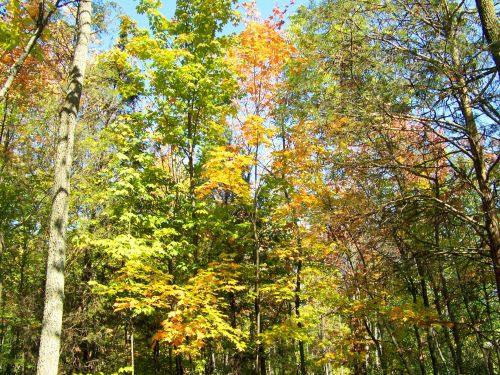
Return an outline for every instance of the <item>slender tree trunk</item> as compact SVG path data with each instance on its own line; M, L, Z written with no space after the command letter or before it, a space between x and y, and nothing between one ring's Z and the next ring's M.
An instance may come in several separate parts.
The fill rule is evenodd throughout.
M456 35L450 35L449 40L452 46L451 53L454 66L456 73L454 77L457 87L456 87L460 109L465 121L466 134L471 152L475 175L480 193L481 204L481 208L484 219L488 246L495 277L498 301L500 301L500 261L499 257L500 245L500 225L498 219L495 196L490 185L491 183L489 179L482 141L477 126L469 93L464 75L461 74L462 68L458 49L456 45Z
M420 372L422 375L426 375L426 364L423 346L424 346L424 342L417 325L413 325L416 340L417 344L418 354L418 361L420 369Z
M168 350L168 367L169 371L168 374L171 375L175 375L174 372L174 359L172 346L170 343Z
M91 0L80 0L78 12L78 35L71 69L69 86L60 115L60 123L54 173L54 185L50 223L44 311L37 370L37 375L56 375L58 371L60 345L61 341L64 292L64 276L66 241L66 230L68 218L68 207L70 188L70 175L73 153L74 135L82 90L87 59L88 48L91 32L91 15L92 5Z
M134 339L134 330L133 323L131 320L130 325L130 347L131 367L131 374L134 375L135 373L135 366Z
M2 86L0 90L0 102L4 99L18 74L26 59L30 54L36 43L40 37L44 29L38 26L34 34L30 38L22 53L16 61L12 66L9 71L8 77Z
M228 294L230 311L229 315L231 327L235 330L237 327L237 310L236 297L233 291ZM241 360L240 362L241 353L234 353L228 360L229 365L234 374L240 374Z
M3 143L3 137L6 125L8 114L8 96L5 96L4 100L4 108L2 120L0 127L0 145L4 144Z
M425 277L426 269L431 269L426 267L419 258L418 254L415 258L415 261L417 268L422 296L423 303L426 308L430 308L430 306L427 288ZM426 334L426 338L432 365L433 373L435 375L439 373L438 368L437 362L437 358L434 344L432 340L432 326L428 326ZM426 252L424 258L430 256Z
M255 365L255 371L257 375L261 373L260 367L262 363L261 352L261 345L259 341L260 340L259 336L261 332L261 322L260 299L260 247L258 243L258 236L255 234L257 245L255 251L255 283L254 287L255 297L254 303L255 317L255 330L256 342ZM254 218L254 233L256 233L256 223Z
M4 357L5 328L6 328L4 315L5 309L5 291L6 293L4 282L5 279L4 262L5 240L3 228L5 218L0 221L0 356ZM0 128L0 148L3 144L4 132L8 116L8 96L6 96L4 100L4 112ZM0 155L3 163L0 164L0 183L4 179L1 175L7 166L8 155L6 147L5 149L0 150ZM0 374L3 371L5 364L0 363Z
M256 374L261 375L265 375L266 371L263 345L260 342L260 335L262 331L261 322L261 312L260 289L260 255L261 249L258 243L255 250L255 278L256 278L254 287L255 295L254 305L255 313L255 324L256 346L255 366L255 370Z
M444 337L451 355L456 374L459 375L463 373L463 366L461 338L457 327L455 315L451 301L451 296L449 295L447 283L444 271L444 266L442 261L438 260L439 281L435 282L431 276L431 287L434 297L434 304L439 317L442 320L446 320L438 287L438 283L441 282L441 294L443 297L449 319L453 325L452 332L456 347L453 345L448 327L444 327L443 330ZM441 251L441 237L440 233L441 219L437 208L434 213L434 245L437 251ZM437 165L433 189L434 196L440 200L441 195L437 169Z
M495 332L494 323L496 320L492 317L496 314L492 312L491 304L490 301L490 297L487 288L485 279L482 283L482 287L483 297L485 302L486 312L488 319L488 324L490 332ZM496 362L500 367L500 347L497 345L493 345L489 357L491 361L494 354ZM494 338L490 341L495 342L499 342Z
M302 329L304 325L300 321L300 312L301 300L300 296L302 284L301 279L302 275L301 274L303 263L301 258L297 260L296 267L295 305L295 313L297 318L299 319L298 328ZM303 340L299 340L298 344L299 348L300 364L300 375L307 375L305 355L305 346ZM302 257L302 242L297 217L293 209L293 218L296 235L297 248L299 249L299 257ZM282 151L287 150L286 139L286 132L283 126L281 132ZM282 190L288 204L290 204L291 200L286 188ZM286 181L284 173L281 178Z
M0 356L4 357L3 356L3 348L5 327L4 318L4 306L5 302L4 299L3 270L3 260L4 242L4 238L3 233L0 229ZM3 365L0 361L0 373L2 373Z
M375 345L376 353L377 357L376 364L378 368L380 368L381 373L385 375L387 371L385 360L382 349L382 346L380 341L381 340L377 338L376 330L375 332L370 327L370 325L366 316L363 320L364 326L370 338L373 342ZM341 328L340 326L339 329Z
M500 75L500 26L493 0L476 0L477 9L480 17L483 33L496 66L498 74Z
M194 114L194 99L191 99L190 109L187 114L187 120L188 142L189 142L188 149L188 163L189 185L189 198L191 209L191 218L193 225L191 232L192 242L194 249L193 255L195 264L198 264L199 260L199 239L196 210L196 197L195 190L196 186L195 173L195 160L197 147L196 138L197 129L196 122L196 117Z
M60 2L58 0L53 8L46 15L45 4L42 0L38 2L39 11L39 15L36 28L28 41L21 54L9 70L7 78L0 89L0 102L3 101L7 94L15 79L19 73L25 61L31 53L38 40L39 40L49 21L56 9L60 6Z
M440 275L442 287L442 291L446 306L446 310L449 318L452 324L451 330L453 338L455 344L453 349L452 354L454 358L454 364L457 375L464 374L463 355L462 346L462 337L458 327L458 322L453 305L452 304L447 281L444 274L444 270L441 266L440 271ZM450 350L451 350L453 346L450 346Z
M255 243L255 252L254 256L255 270L255 282L254 286L255 298L254 302L255 320L256 351L255 356L255 373L258 375L266 375L265 351L259 336L262 332L261 311L260 284L261 247L261 243L258 230L258 217L259 213L258 208L258 194L259 196L257 160L258 162L260 144L257 143L254 154L254 161L255 165L254 174L254 179L255 189L253 199L253 212L252 217L253 235ZM255 113L259 113L258 109Z
M396 338L392 329L387 321L383 321L384 326L386 331L389 335L391 340L400 359L400 363L404 366L407 374L411 375L415 375L412 366L408 360L410 356L405 348L403 348Z
M297 267L295 297L295 309L296 317L299 319L298 328L301 329L303 328L303 324L300 321L300 309L301 301L300 297L301 289L301 281L302 261L300 258L297 263ZM305 353L304 342L300 339L298 343L299 348L300 362L300 375L307 375L306 367L305 358ZM301 248L300 241L299 237L299 249Z
M160 343L158 342L154 345L153 350L153 361L154 373L156 374L160 374L161 372L161 367L160 348Z
M413 326L417 348L418 363L419 365L421 375L426 375L426 366L423 345L423 339L420 334L419 328L415 323ZM409 289L413 299L413 303L416 304L418 299L417 294L417 287L413 281L410 276L409 283ZM419 255L414 255L414 259Z
M4 236L2 231L0 228L0 309L3 305L3 262L4 242ZM0 318L2 323L1 323L3 326L3 317L4 316L0 315ZM3 310L0 310L0 313L1 314L3 313ZM1 364L0 367L1 369Z
M184 375L184 371L182 357L178 355L175 356L176 366L176 374L179 375Z
M499 258L500 244L500 230L495 199L494 194L489 185L487 174L487 170L484 159L484 151L481 142L481 137L477 129L470 101L466 93L466 88L461 88L460 92L462 110L466 119L470 146L474 158L473 162L479 189L481 195L482 209L485 221L490 256L493 267L495 277L497 292L497 296L500 302L500 262Z

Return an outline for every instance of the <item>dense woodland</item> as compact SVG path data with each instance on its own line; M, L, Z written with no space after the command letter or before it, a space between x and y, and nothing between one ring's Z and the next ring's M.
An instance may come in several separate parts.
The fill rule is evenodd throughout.
M161 374L350 375L375 374L492 375L500 373L500 225L498 220L500 172L500 30L495 0L320 0L298 7L276 6L271 15L260 13L256 1L217 0L135 1L140 20L126 15L120 6L133 1L111 3L101 0L0 0L0 374Z

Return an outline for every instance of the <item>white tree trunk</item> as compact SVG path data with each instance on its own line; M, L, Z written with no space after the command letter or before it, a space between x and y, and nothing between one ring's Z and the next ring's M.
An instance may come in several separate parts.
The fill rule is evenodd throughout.
M69 85L61 111L55 163L54 180L49 235L49 244L47 264L44 311L37 370L37 375L56 375L58 371L62 326L64 291L64 278L66 239L66 232L68 217L68 206L70 190L70 176L73 154L74 136L87 61L88 47L91 34L91 0L80 0L78 12L78 36L71 68Z

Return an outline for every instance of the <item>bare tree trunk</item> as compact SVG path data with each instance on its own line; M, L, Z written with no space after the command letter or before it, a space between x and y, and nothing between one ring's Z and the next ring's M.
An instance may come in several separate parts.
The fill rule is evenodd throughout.
M260 288L260 256L261 250L260 245L257 245L255 252L255 278L256 278L254 287L255 293L254 307L255 311L255 330L256 342L255 365L255 373L259 375L265 375L266 373L265 361L264 352L264 348L260 340L259 336L262 332L261 321L261 311Z
M92 4L91 0L80 0L78 12L78 36L71 69L69 87L60 114L60 123L54 173L54 185L50 223L44 310L37 371L37 375L56 375L58 371L59 356L62 328L63 305L64 295L64 276L66 241L66 230L68 218L68 207L70 188L70 176L73 154L74 135L80 103L88 52L88 48L91 32L91 16Z
M130 346L131 366L131 374L134 375L135 373L135 364L134 345L134 330L133 323L131 320L130 325Z
M259 194L257 160L258 162L260 144L257 143L254 155L254 161L255 165L254 174L254 179L255 189L253 199L253 210L252 219L253 235L255 243L254 264L255 262L255 280L254 287L255 297L254 301L255 323L255 337L256 341L255 364L255 374L260 375L266 375L265 351L259 337L262 332L261 307L260 288L261 268L261 243L258 230L258 196ZM260 113L257 109L256 114Z
M4 236L2 231L0 228L0 309L3 306L3 261L4 241ZM1 314L0 317L2 320L1 324L3 324L3 317ZM3 313L3 310L0 310L0 311L0 313ZM1 369L1 364L0 367Z
M300 258L297 263L296 279L295 298L295 313L298 320L299 318L298 328L301 329L303 328L303 324L300 321L300 314L301 300L300 296L301 290L301 273L303 264ZM299 345L300 365L300 375L306 375L307 373L306 369L305 354L305 349L303 340L299 340L298 347ZM299 249L301 249L301 244L299 239Z
M499 76L500 74L500 26L493 0L476 0L477 9L480 17L483 33L488 44L488 47L495 63Z

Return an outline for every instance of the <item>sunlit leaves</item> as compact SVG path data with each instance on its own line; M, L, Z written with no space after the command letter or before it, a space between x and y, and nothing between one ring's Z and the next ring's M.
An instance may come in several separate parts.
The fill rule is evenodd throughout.
M238 46L231 50L229 56L229 60L240 76L245 92L249 96L248 100L252 103L252 107L245 108L248 110L256 110L256 115L260 115L267 111L271 110L274 105L273 100L274 91L277 87L278 79L286 63L291 57L293 52L293 48L278 30L278 26L268 21L259 21L252 20L248 22L246 29L238 36Z
M245 201L250 200L250 190L248 182L244 180L243 176L253 161L251 157L240 154L236 148L228 146L221 146L213 149L209 154L208 160L204 167L204 176L208 181L196 189L199 196L205 196L214 190L219 190L231 192L235 194Z

